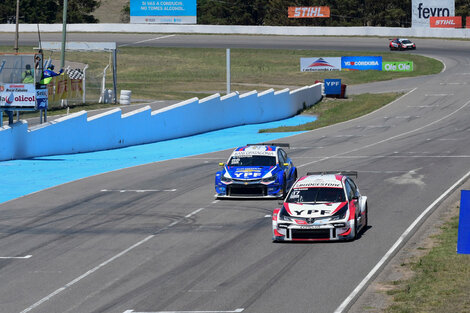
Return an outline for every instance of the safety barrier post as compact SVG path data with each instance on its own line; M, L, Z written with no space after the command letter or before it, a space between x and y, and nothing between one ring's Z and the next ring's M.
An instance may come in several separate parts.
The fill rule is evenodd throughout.
M457 253L462 254L470 254L470 190L461 190L460 214L459 217L458 238L457 243Z

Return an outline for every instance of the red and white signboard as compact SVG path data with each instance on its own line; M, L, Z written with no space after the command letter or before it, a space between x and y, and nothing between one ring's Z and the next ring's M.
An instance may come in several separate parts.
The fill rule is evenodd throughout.
M0 86L0 108L6 108L10 107L13 108L35 108L36 104L36 89L34 84L4 84Z
M461 28L462 26L462 17L458 16L456 17L439 17L435 16L429 18L430 22L430 27L433 28Z
M288 7L288 17L291 18L326 18L330 17L330 8L326 6L321 6L317 7Z

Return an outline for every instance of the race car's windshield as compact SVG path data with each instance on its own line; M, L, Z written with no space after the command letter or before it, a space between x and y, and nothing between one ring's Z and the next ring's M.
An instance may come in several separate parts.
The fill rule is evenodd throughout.
M317 188L303 188L293 189L288 198L285 202L292 203L313 203L324 202L328 203L335 202L345 202L345 196L342 188L333 188L319 187Z
M408 44L413 43L409 40L403 40L402 43L404 44Z
M276 158L273 156L262 156L255 155L251 156L235 156L231 157L227 165L230 166L275 166L276 164Z

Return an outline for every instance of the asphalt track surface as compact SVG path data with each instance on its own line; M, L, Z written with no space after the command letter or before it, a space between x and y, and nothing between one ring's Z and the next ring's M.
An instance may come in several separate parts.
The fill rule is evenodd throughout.
M428 214L449 190L457 189L470 170L470 101L468 90L470 82L469 42L417 39L418 52L438 58L447 65L442 73L425 77L352 87L350 92L407 90L403 97L376 112L351 121L281 139L291 145L289 152L301 174L319 170L358 170L361 193L368 195L370 227L354 242L310 244L275 244L271 242L271 213L278 201L222 201L214 199L213 181L218 161L227 159L228 150L147 164L91 177L68 183L1 204L0 239L0 275L4 283L0 285L0 312L127 312L346 312L357 296L354 291L375 268L383 268L383 258L420 216ZM375 38L362 39L255 36L169 36L115 34L111 35L76 35L82 40L117 41L119 45L142 44L160 46L274 48L375 51L386 51L387 39Z

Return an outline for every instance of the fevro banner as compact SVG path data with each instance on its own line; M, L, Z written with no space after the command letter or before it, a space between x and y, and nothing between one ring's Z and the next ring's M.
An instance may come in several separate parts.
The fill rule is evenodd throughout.
M462 26L462 17L458 16L459 17L430 17L430 27L433 28L461 28Z
M432 17L448 17L455 16L455 0L412 0L412 27L430 27L430 23L429 19Z
M321 6L317 7L288 7L288 17L291 18L326 18L330 17L330 8L326 6Z

